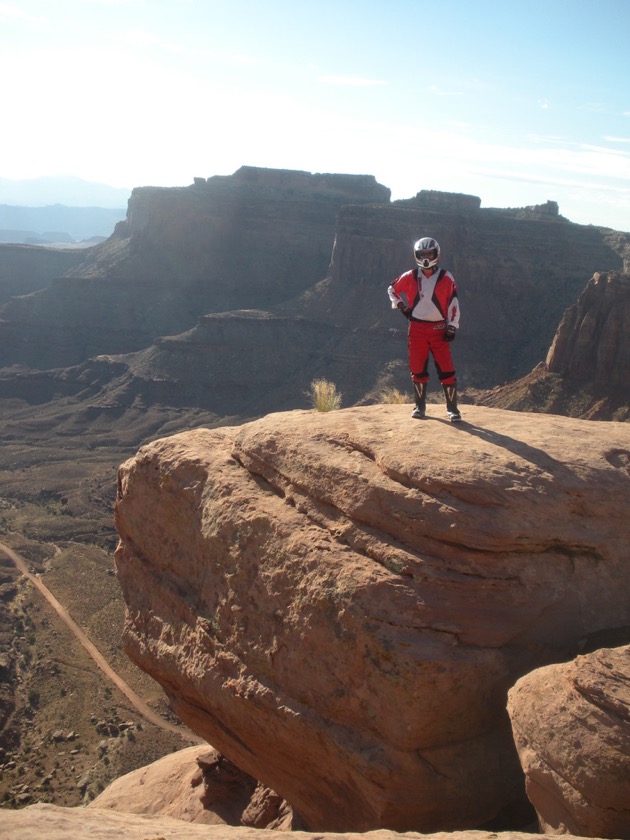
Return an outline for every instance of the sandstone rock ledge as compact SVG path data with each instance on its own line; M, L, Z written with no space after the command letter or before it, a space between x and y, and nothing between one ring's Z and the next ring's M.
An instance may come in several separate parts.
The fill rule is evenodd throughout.
M525 799L524 782L505 708L508 689L532 668L573 657L591 633L630 625L630 601L627 596L627 548L630 538L630 426L467 406L460 427L445 421L442 406L431 406L427 421L411 421L409 406L370 406L324 414L302 411L271 415L240 427L192 431L150 443L120 468L116 515L120 539L116 566L127 607L124 635L129 656L161 683L183 721L240 768L285 798L311 831L367 831L381 827L402 831L437 831L482 827Z
M366 834L314 834L306 832L282 832L242 827L195 825L167 816L158 817L96 809L67 808L46 804L37 804L15 811L0 811L0 835L7 840L97 840L289 840L532 840L532 835L518 832L493 833L482 831L439 833L428 835L408 833L403 836L387 830L373 831ZM551 836L535 835L538 840L550 840Z

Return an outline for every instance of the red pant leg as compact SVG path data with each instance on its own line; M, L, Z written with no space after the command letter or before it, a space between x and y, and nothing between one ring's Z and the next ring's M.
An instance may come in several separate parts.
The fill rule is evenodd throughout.
M413 381L418 383L427 382L429 378L428 367L430 348L428 330L424 329L425 325L419 322L410 321L408 333L408 346L409 366Z
M450 385L456 383L456 374L453 363L450 343L444 340L445 330L443 329L438 331L434 331L430 341L430 347L441 384Z
M445 341L445 322L434 324L423 322L411 321L409 325L408 342L409 365L413 381L418 383L427 382L429 378L428 364L430 355L433 356L439 379L442 384L453 384L457 381L453 364L450 343Z

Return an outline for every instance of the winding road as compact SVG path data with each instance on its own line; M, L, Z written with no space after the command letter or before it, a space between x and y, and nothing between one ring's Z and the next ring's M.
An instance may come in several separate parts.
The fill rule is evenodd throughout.
M8 546L0 541L0 549L13 563L20 573L34 585L59 616L107 678L119 689L141 715L149 722L162 729L176 734L189 742L202 744L206 742L183 727L171 723L155 713L110 665L84 632L71 617L67 610L55 597L38 576L31 573L26 560Z

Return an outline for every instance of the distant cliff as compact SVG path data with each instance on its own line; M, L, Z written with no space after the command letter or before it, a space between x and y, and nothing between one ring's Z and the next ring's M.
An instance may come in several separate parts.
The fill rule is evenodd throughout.
M530 373L502 388L497 388L480 399L480 404L522 410L551 412L592 419L630 420L630 273L608 272L594 275L578 298L564 313L546 357L546 363L539 363Z
M547 367L550 372L559 374L567 380L582 385L588 382L598 393L606 393L609 389L626 390L630 396L630 275L611 272L606 274L596 273L589 282L576 303L565 312L547 357Z
M198 318L208 312L267 306L292 298L324 277L329 263L338 209L346 203L389 202L390 190L376 183L372 176L314 175L244 168L229 178L196 179L193 185L183 188L140 188L133 191L126 218L105 243L90 250L84 262L34 298L10 301L1 312L0 355L5 364L24 364L39 369L72 366L100 353L126 353L146 347L159 336L177 334L193 326Z

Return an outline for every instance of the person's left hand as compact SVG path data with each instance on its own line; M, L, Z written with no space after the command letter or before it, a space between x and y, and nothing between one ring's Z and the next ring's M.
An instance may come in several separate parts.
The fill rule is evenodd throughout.
M447 325L444 336L445 341L451 342L455 339L456 335L456 328L452 325Z

